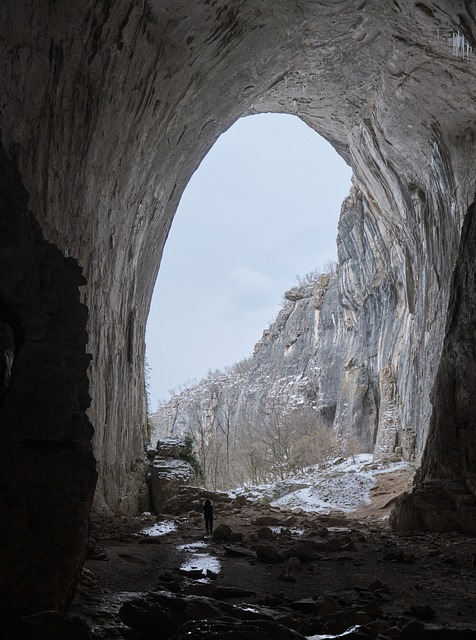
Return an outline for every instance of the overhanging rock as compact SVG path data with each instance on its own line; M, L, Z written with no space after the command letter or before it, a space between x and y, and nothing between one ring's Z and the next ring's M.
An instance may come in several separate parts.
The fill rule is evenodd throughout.
M414 428L417 459L425 449L432 408L428 400L443 349L445 362L463 365L465 371L474 360L473 349L451 352L451 336L443 343L453 266L458 253L461 224L475 193L474 57L463 57L448 41L456 31L471 45L476 39L473 3L460 0L375 2L263 0L259 3L218 1L181 4L171 0L63 3L7 0L0 5L1 137L8 159L19 171L18 181L8 174L4 185L11 199L21 181L29 196L28 205L52 251L77 259L87 279L83 300L89 309L87 350L92 354L89 416L95 428L94 451L98 465L97 508L134 510L131 488L140 487L146 425L143 363L145 325L155 278L172 217L188 180L218 136L240 116L267 111L295 114L330 141L354 169L357 214L340 225L342 278L341 296L349 312L349 333L366 326L360 311L397 312L399 326L385 324L382 335L383 350L373 354L379 370L392 363L402 411L402 426ZM90 457L89 444L81 435L76 469L64 462L78 486L64 501L75 512L88 504L93 471L81 482L82 456ZM80 566L79 558L70 565L58 564L58 584L51 585L51 606L61 607ZM52 515L23 500L21 522L37 517L44 530ZM7 251L12 274L36 251L33 246L21 251ZM16 503L31 490L23 477L10 477ZM34 299L25 310L25 317L47 312L52 301ZM61 442L68 420L50 422L50 442ZM47 485L52 506L64 492L64 481ZM476 452L467 447L463 474L473 473ZM46 536L40 553L52 558L57 539ZM41 266L35 262L26 279L43 285ZM19 438L7 453L9 465L21 458ZM451 476L461 453L445 459L445 477ZM90 429L82 416L84 397L74 428ZM427 448L429 457L442 451L432 436ZM11 505L10 493L2 485L1 504ZM48 357L41 357L38 373L48 372ZM449 422L437 420L439 430L453 429ZM18 219L12 226L21 235L24 221ZM22 430L18 422L10 418L8 428ZM18 305L21 297L14 293L10 306ZM47 412L54 402L46 391ZM464 320L458 313L451 316L456 324ZM435 413L446 411L436 402ZM43 581L38 572L35 589ZM361 265L355 255L366 255ZM81 345L82 363L87 346Z

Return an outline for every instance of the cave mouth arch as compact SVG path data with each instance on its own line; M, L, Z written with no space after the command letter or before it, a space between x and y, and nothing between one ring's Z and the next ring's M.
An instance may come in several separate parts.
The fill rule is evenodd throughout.
M249 356L255 344L279 310L284 292L296 284L296 278L336 261L337 226L342 203L350 188L351 171L330 145L295 115L268 113L241 118L220 137L203 160L184 191L166 244L150 309L147 328L147 362L151 369L149 378L150 410L172 390L191 380L203 378L210 369L221 369ZM193 324L193 334L186 328Z
M2 172L2 186L13 196L20 182L28 194L28 206L48 242L76 257L88 281L83 297L89 309L87 350L94 356L90 370L92 403L88 413L95 428L94 447L98 463L97 506L105 510L132 512L137 508L137 488L143 475L142 460L145 425L143 366L145 325L157 266L181 192L199 163L218 136L242 115L270 111L296 113L325 137L352 166L356 180L354 225L342 230L350 245L360 245L370 259L362 272L348 264L347 275L354 275L358 296L343 288L343 299L353 314L347 333L355 332L360 302L370 301L378 311L398 286L398 327L386 325L375 361L382 372L390 359L395 365L381 381L402 409L401 429L420 458L426 442L431 408L429 397L443 347L452 269L460 248L460 227L475 193L474 60L460 60L448 46L446 36L459 29L474 40L474 13L469 2L442 0L423 11L423 3L325 2L274 0L255 3L199 2L184 8L171 1L96 3L21 3L10 0L1 5L3 103L0 115L2 145L20 177L12 181ZM17 575L35 577L33 588L13 593L3 584L7 604L19 594L23 613L64 605L72 591L85 551L90 483L82 483L81 470L94 474L89 457L71 476L70 506L74 501L80 526L72 528L69 512L58 513L59 523L68 533L59 540L51 537L49 510L29 497L29 487L17 463L22 461L15 434L11 434L9 492L2 504L19 528L12 536L13 545L23 536L24 548L7 554L7 566ZM44 553L34 551L37 532L30 529L31 517L41 529L42 546L59 560L45 572ZM446 425L454 446L465 455L471 473L475 466L475 451L462 451L451 424ZM91 430L86 424L77 446L82 455L90 445ZM14 274L27 252L6 251ZM62 415L47 422L57 440L65 425ZM78 405L85 407L84 367L78 374ZM453 491L444 504L461 515L464 506ZM40 281L40 267L26 269L29 282ZM451 459L441 472L448 478L458 472ZM19 424L24 408L20 403L10 426ZM52 492L63 490L50 474ZM84 321L81 317L78 342L83 342ZM70 262L76 289L81 280ZM23 235L17 219L12 237ZM470 352L460 354L465 363L475 358ZM74 556L74 567L60 561ZM24 316L31 319L34 310L31 304ZM87 347L81 346L81 368ZM463 517L474 519L470 508Z

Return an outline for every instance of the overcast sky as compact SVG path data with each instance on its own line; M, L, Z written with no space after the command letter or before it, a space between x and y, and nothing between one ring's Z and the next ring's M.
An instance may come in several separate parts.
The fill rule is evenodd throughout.
M268 114L243 118L221 136L193 176L184 193L169 235L156 285L147 327L147 359L151 368L150 383L151 410L155 410L159 401L168 398L170 390L190 381L204 377L210 369L223 368L251 355L254 345L279 311L284 292L296 284L296 277L321 267L329 260L336 258L337 223L341 205L350 188L350 169L327 142L294 116Z

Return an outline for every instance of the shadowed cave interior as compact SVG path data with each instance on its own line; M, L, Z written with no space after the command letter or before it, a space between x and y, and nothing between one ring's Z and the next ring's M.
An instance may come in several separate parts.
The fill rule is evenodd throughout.
M146 412L144 386L144 332L152 291L171 221L186 183L217 137L241 116L262 112L293 113L328 140L352 168L355 182L341 218L337 291L346 321L346 349L360 359L346 392L350 396L361 371L383 392L390 370L395 403L392 420L380 409L375 444L383 449L397 436L420 466L413 489L398 501L391 516L392 530L402 533L425 531L474 535L476 528L474 417L474 324L475 61L476 33L474 6L468 1L330 2L266 0L256 3L201 0L188 7L167 0L59 3L6 1L0 8L2 100L0 110L0 330L1 360L0 427L3 435L0 486L2 524L0 599L6 637L26 637L6 623L40 612L58 612L59 626L70 624L62 615L74 595L88 547L89 513L138 515L145 470ZM464 54L452 45L454 32L465 42ZM66 637L57 627L47 637ZM77 637L92 637L82 628Z

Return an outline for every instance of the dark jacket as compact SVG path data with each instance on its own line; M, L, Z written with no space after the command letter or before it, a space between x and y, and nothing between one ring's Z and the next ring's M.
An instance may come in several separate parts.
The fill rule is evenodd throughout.
M213 517L213 506L210 500L206 500L203 507L204 515L205 519L212 519Z

